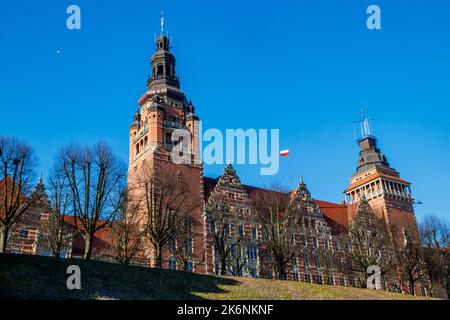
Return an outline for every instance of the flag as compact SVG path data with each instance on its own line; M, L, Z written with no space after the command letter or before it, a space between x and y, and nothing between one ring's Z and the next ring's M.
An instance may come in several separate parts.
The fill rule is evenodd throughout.
M289 151L287 148L286 150L282 150L280 153L280 156L284 157L289 155Z

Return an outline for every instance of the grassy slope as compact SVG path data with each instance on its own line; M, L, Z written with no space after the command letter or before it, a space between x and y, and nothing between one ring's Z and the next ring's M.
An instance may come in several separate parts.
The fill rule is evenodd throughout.
M154 269L96 262L87 262L80 260L69 260L35 256L0 255L0 299L129 299L258 299L410 299L415 297L384 292L334 286L317 285L299 282L210 276L166 270ZM71 291L66 288L66 268L71 264L75 264L81 267L82 290Z

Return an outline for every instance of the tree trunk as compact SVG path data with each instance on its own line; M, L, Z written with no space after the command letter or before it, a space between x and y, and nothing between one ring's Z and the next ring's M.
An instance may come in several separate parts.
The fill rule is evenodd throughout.
M226 275L226 257L222 257L221 262L221 267L220 274L222 275Z
M86 234L85 237L85 248L84 257L82 257L86 260L91 260L91 257L93 245L93 235L89 234Z
M162 268L162 253L161 246L158 244L154 244L154 255L155 267L158 268Z
M5 253L6 251L7 240L9 231L7 227L5 226L4 226L0 228L0 253Z
M59 245L58 244L53 252L53 255L58 258L62 257L61 256L61 249Z
M414 297L415 293L415 281L411 279L409 281L409 290L410 295L413 295Z
M278 260L277 262L278 278L280 280L285 280L287 279L283 263L282 262Z

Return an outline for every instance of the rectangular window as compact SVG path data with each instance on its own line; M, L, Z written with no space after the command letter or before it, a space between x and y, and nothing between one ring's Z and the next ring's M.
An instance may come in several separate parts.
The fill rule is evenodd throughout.
M305 281L309 283L311 283L311 276L308 272L306 275L305 273Z
M336 261L337 268L340 272L342 269L342 262L340 258L337 258Z
M327 256L326 262L327 264L327 268L330 269L332 268L332 258L331 256Z
M248 256L249 260L256 260L257 258L257 248L255 247L249 247L248 250Z
M237 255L237 253L236 246L232 246L231 249L231 255L233 259L235 259Z
M257 239L257 229L256 228L252 228L252 237L253 239Z
M257 272L256 268L249 268L249 272L250 276L255 278L256 276L257 278Z
M175 252L176 246L176 242L174 237L173 236L169 238L168 244L169 250L173 252L174 250Z
M169 261L169 269L172 270L176 270L176 263L175 259L171 258Z
M305 253L303 255L303 260L304 266L308 268L309 266L309 255Z
M243 237L244 235L244 230L243 226L239 226L238 229L238 231L239 237Z
M313 246L314 248L318 248L318 242L316 238L313 238Z
M166 132L166 143L167 145L171 145L172 143L172 136L171 132Z
M318 256L316 255L315 254L314 259L315 267L318 269L320 269L320 261Z
M316 278L316 282L319 284L323 284L323 280L321 275L317 275Z
M307 245L306 238L304 235L302 236L301 237L301 242L303 246L306 246Z
M337 241L338 240L334 241L334 247L335 251L339 251L340 250L339 246L339 242Z
M27 239L28 237L28 230L24 229L22 229L21 231L20 229L19 236L21 238Z
M224 226L224 232L227 237L229 234L229 225L227 222Z
M185 253L188 254L192 254L192 241L193 243L192 239L187 239L184 241L185 249Z
M193 263L191 262L187 262L186 267L186 271L191 272L193 271Z

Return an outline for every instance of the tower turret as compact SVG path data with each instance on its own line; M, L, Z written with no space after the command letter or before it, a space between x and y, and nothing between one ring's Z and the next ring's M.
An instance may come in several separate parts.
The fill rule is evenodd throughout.
M350 185L344 192L346 197L346 201L349 205L349 221L352 221L357 207L361 199L365 197L379 218L383 218L387 224L396 224L398 229L410 224L415 225L414 211L412 206L413 202L413 198L409 182L401 178L399 172L390 166L389 162L378 147L376 138L373 134L370 125L370 119L363 114L363 118L361 122L362 137L357 140L359 147L359 158L356 171L350 179Z

